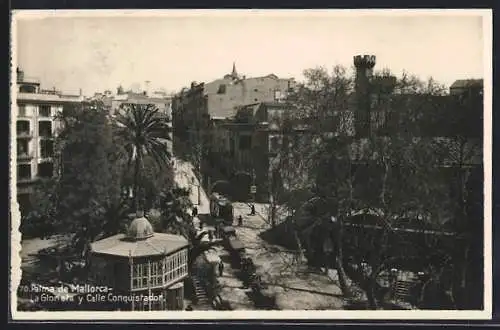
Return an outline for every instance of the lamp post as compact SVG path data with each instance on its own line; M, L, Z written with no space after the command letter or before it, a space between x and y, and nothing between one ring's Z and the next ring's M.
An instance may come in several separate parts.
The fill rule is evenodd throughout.
M192 177L191 180L191 185L196 186L197 188L197 205L201 205L201 196L200 187L200 183L196 184L195 183L194 177Z
M252 188L251 186L252 192L251 190L252 198L252 202L256 203L256 195L255 178L255 170L256 169L252 168Z

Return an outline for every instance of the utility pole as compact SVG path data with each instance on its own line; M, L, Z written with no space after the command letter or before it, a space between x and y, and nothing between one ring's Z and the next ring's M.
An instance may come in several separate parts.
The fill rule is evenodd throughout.
M255 203L256 199L256 190L254 190L255 186L255 169L256 168L252 167L252 192L251 190L253 202Z
M202 161L203 153L202 149L203 147L203 136L204 135L200 134L199 144L198 153L198 169L197 167L198 175L198 183L197 187L198 199L198 205L201 205L201 195L200 188L202 181L201 165ZM201 133L203 132L202 130Z

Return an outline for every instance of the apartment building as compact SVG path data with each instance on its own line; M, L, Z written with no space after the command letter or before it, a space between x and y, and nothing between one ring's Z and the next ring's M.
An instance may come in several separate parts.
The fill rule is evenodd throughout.
M14 116L16 123L16 156L17 178L17 198L22 215L30 208L30 196L33 192L34 184L41 179L53 177L54 173L54 139L61 125L55 117L67 105L82 102L84 98L80 95L65 95L55 90L40 90L40 81L35 78L26 77L21 69L17 69L17 88L16 103L13 108Z

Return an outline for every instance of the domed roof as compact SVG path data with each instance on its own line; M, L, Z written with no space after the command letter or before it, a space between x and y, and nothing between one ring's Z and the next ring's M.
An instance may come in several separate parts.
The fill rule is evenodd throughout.
M129 226L127 235L129 239L136 240L140 240L149 238L153 236L154 234L153 228L150 222L144 217L139 217L135 219L134 219Z

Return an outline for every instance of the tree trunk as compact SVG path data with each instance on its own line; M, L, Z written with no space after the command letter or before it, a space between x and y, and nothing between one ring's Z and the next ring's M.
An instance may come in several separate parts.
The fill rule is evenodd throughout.
M293 231L294 238L296 242L297 247L299 254L300 262L305 259L303 247L301 242L300 239L297 229L294 217L295 215L293 212L291 216L292 221Z
M273 229L276 225L276 207L274 199L273 200L270 206L270 218L271 226Z
M366 292L368 301L370 308L374 310L378 309L378 304L376 296L374 291L377 283L376 280L383 266L384 262L382 262L383 253L383 249L386 248L387 242L387 232L384 230L380 237L376 237L379 239L374 241L377 242L374 247L373 252L371 256L369 264L371 268L366 287Z
M136 156L134 170L134 200L136 212L139 215L143 211L141 205L141 196L140 181L142 157L138 146L136 146Z
M375 297L375 293L374 292L376 275L371 274L368 281L367 282L366 292L369 305L370 309L374 310L378 310L378 305L377 301Z
M343 266L343 259L344 261L342 244L343 242L343 226L341 222L342 221L339 217L339 227L337 231L337 245L335 261L340 287L344 296L348 298L352 296L351 288L348 284L347 279L347 275Z

